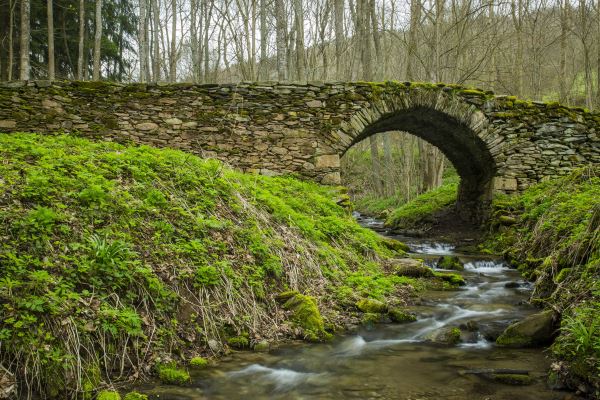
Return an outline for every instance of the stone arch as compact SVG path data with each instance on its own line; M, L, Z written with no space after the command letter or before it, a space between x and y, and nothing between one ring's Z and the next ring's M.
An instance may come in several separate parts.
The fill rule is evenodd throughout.
M496 137L493 131L488 129L489 123L480 108L468 103L462 98L441 92L437 93L428 92L420 94L386 96L372 102L370 107L359 110L347 121L341 125L339 134L344 138L344 146L340 156L344 154L351 146L374 134L395 130L408 132L430 143L440 149L456 169L461 179L459 187L456 208L460 215L467 220L480 221L485 218L492 196L494 176L497 170L496 161L491 150Z

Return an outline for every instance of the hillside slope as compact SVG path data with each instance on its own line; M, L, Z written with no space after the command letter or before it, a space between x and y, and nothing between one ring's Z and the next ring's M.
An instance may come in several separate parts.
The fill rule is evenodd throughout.
M358 225L342 205L344 197L335 189L284 177L271 178L238 173L213 160L204 160L181 151L92 142L68 136L24 134L0 134L0 370L0 382L15 383L23 397L26 391L52 397L90 396L95 390L126 378L135 379L155 373L157 365L183 365L195 356L211 357L232 347L251 348L258 343L293 338L324 340L347 322L358 321L354 304L363 296L385 300L390 306L402 304L414 280L384 272L381 261L402 254L399 246Z

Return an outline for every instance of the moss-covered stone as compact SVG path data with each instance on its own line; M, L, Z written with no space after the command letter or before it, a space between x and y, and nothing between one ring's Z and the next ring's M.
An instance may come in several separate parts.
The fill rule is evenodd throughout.
M119 393L115 391L109 390L104 390L99 392L96 398L96 400L121 400L121 397Z
M257 352L268 352L270 349L270 343L266 340L262 340L260 341L254 345L253 350Z
M423 260L406 258L404 259L396 259L389 261L389 267L393 273L399 276L403 276L415 278L423 278L430 277L434 276L434 271L430 268L424 265Z
M188 364L192 367L197 368L203 368L207 366L208 366L209 362L206 358L198 356L191 358Z
M461 329L454 327L444 327L432 333L429 338L432 341L436 343L449 345L453 345L457 344L461 342Z
M439 278L443 281L453 286L462 286L466 285L466 282L464 278L459 274L453 273L449 273L435 272L435 277Z
M148 400L148 396L144 394L135 391L127 393L124 397L123 400Z
M165 384L180 385L187 384L190 380L190 376L187 370L177 367L176 363L170 362L171 363L159 364L156 367L160 381Z
M388 314L392 322L399 323L404 323L413 322L417 320L417 317L413 314L411 313L398 308L393 308L388 311Z
M499 373L495 373L490 375L492 380L505 384L514 385L529 385L533 383L532 377L527 374L517 374Z
M464 265L459 258L460 257L448 255L444 255L439 258L437 262L437 267L441 269L446 269L450 270L463 271L464 269Z
M497 338L496 343L501 346L510 347L532 347L545 345L551 342L556 333L555 313L551 310L546 310L529 316L518 322L511 325Z
M379 313L371 313L367 312L362 315L361 320L361 325L367 326L367 327L384 322L385 322L385 318L383 314Z
M362 298L356 302L356 307L361 311L365 313L379 313L379 314L387 312L387 305L379 300L368 298Z
M247 335L248 334L244 335L241 335L233 337L227 338L227 344L232 347L240 349L244 349L249 347L249 339Z
M326 339L330 336L324 329L324 321L319 311L316 301L313 297L293 291L288 291L277 296L277 299L283 303L283 308L292 312L291 320L304 330L305 337L310 340Z
M410 251L410 250L409 246L402 242L398 240L386 237L385 239L384 237L384 242L385 246L392 250L397 252L403 254Z

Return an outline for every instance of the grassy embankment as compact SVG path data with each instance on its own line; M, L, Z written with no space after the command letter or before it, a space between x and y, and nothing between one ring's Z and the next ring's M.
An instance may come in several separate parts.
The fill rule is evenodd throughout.
M357 210L368 215L373 215L386 220L386 225L402 230L412 229L416 227L421 227L425 224L429 223L437 212L441 211L455 203L457 190L459 179L454 170L450 170L444 175L443 183L440 187L420 195L407 202L402 201L397 195L386 197L365 197L357 200L355 203Z
M234 172L215 160L204 160L181 151L93 142L67 136L47 136L31 134L0 134L0 378L7 385L16 381L20 397L30 392L45 396L90 398L100 389L110 388L121 380L157 375L167 382L187 382L187 367L205 366L206 360L233 349L268 347L269 343L292 338L323 340L349 322L361 321L357 306L365 297L384 301L391 314L421 281L385 271L386 260L403 255L401 243L388 241L356 224L345 207L338 205L343 195L336 189L285 177L271 178Z
M528 279L535 282L535 286L532 301L548 309L554 310L560 315L561 324L558 336L551 347L552 354L555 360L550 377L554 384L563 384L572 388L586 387L588 393L600 398L600 166L584 168L562 178L541 183L530 188L521 195L497 198L494 203L493 232L486 245L494 251L503 252L506 258Z
M486 243L481 246L482 251L500 253L528 279L536 283L531 301L542 307L554 310L559 314L562 323L557 338L551 347L552 355L556 361L551 372L551 379L555 385L565 385L572 388L587 387L588 391L600 398L600 168L596 166L578 170L568 176L535 185L519 195L509 196L499 196L494 200L490 231ZM456 183L450 183L423 195L391 212L386 224L398 229L412 229L428 222L438 210L456 201Z

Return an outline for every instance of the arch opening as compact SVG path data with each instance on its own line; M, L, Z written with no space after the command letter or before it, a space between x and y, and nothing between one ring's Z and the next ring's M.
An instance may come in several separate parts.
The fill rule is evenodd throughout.
M456 211L463 220L479 224L487 218L493 190L492 184L496 171L495 161L486 144L469 126L444 112L427 107L420 106L385 114L366 126L343 151L342 156L354 145L375 134L396 131L406 132L427 142L439 149L455 168L460 178L456 206Z

